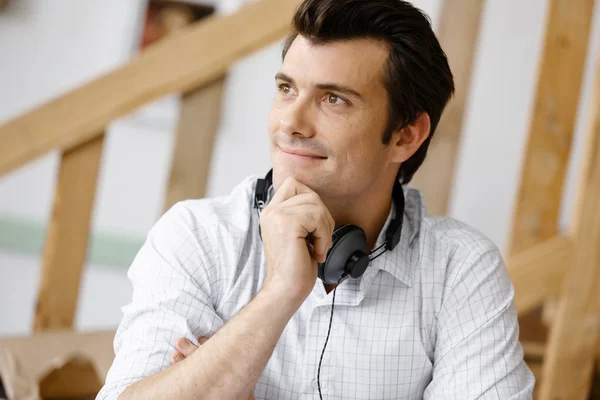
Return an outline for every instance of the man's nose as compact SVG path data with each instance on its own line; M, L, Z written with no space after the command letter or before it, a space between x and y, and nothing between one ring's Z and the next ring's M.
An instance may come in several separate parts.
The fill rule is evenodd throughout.
M314 136L314 130L312 122L311 124L312 118L313 108L309 99L305 99L297 98L294 102L290 104L284 113L280 121L280 128L283 133L292 136L301 136L310 137Z

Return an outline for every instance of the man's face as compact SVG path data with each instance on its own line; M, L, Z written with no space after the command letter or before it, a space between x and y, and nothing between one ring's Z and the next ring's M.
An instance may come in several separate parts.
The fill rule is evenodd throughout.
M276 189L288 175L294 177L323 196L331 198L358 197L380 180L395 176L399 164L391 162L389 147L382 144L382 136L388 121L388 98L383 82L383 74L389 52L383 43L368 39L313 45L301 36L297 36L287 53L281 69L276 78L277 92L269 116L270 149L274 170L274 183Z

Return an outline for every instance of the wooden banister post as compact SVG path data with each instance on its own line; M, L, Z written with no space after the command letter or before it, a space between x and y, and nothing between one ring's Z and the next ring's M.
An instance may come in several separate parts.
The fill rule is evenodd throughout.
M525 314L538 307L548 298L559 293L562 289L564 278L568 270L573 254L573 240L565 236L557 236L519 253L510 256L507 261L507 268L515 289L515 304L519 315Z
M175 141L175 145L171 165L171 170L165 202L165 209L169 208L177 202L182 200L200 198L205 197L205 191L209 175L215 138L218 131L221 114L221 108L225 78L221 78L204 87L194 90L183 95Z
M600 60L597 67L594 98L592 104L586 154L581 174L582 193L580 207L575 224L575 241L573 255L557 310L556 318L551 330L544 364L540 391L541 399L563 399L567 400L587 399L590 391L594 361L598 349L597 345L600 333L600 244Z
M551 0L547 16L545 36L539 70L533 113L529 128L529 134L513 216L510 250L511 255L519 254L533 247L552 239L558 235L559 216L566 173L570 154L590 32L594 5L594 0L583 0L575 2L565 2L558 0ZM557 300L551 297L546 299L545 318L543 318L541 305L527 313L519 315L522 340L544 343L547 335L547 328Z
M82 270L85 263L91 215L95 197L97 177L104 139L104 132L93 140L66 151L62 155L52 214L47 233L43 259L43 265L37 301L34 326L35 331L72 328L77 305Z
M558 232L558 220L568 162L570 155L574 129L587 51L594 5L594 0L582 0L574 2L552 0L550 3L543 52L538 78L535 106L529 130L529 135L512 225L511 246L510 253L514 254L554 237Z
M439 27L437 35L446 54L455 79L455 96L449 103L443 114L429 148L427 159L415 175L411 185L422 191L427 201L428 211L434 215L446 215L453 186L457 156L460 143L464 115L471 83L472 72L479 34L481 16L484 5L484 0L444 0Z

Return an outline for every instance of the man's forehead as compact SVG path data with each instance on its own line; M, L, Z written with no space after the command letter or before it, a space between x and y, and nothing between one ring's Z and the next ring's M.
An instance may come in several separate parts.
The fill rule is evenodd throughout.
M308 79L312 83L320 83L324 81L363 86L382 82L382 76L388 55L388 50L384 43L371 39L359 39L344 41L334 41L322 44L314 44L300 35L292 44L285 57L282 68L282 72L296 80Z

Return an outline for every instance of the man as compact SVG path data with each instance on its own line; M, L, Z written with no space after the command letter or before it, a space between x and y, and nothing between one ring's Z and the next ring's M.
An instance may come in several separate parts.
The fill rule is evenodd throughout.
M116 358L98 399L246 399L313 399L317 398L364 399L530 399L535 380L523 361L511 283L497 248L478 232L452 219L427 217L420 193L395 183L408 183L422 162L444 107L454 91L452 73L426 16L402 0L304 0L294 16L294 34L285 42L283 66L276 77L277 93L268 119L274 179L263 210L257 177L246 178L228 197L185 201L173 207L155 224L128 273L135 290L115 339ZM363 229L368 267L359 277L342 275L326 284L317 277L322 264L331 257L334 230L348 223ZM395 243L376 254L371 252L395 239ZM210 337L196 350L198 337ZM390 228L401 220L401 231Z

